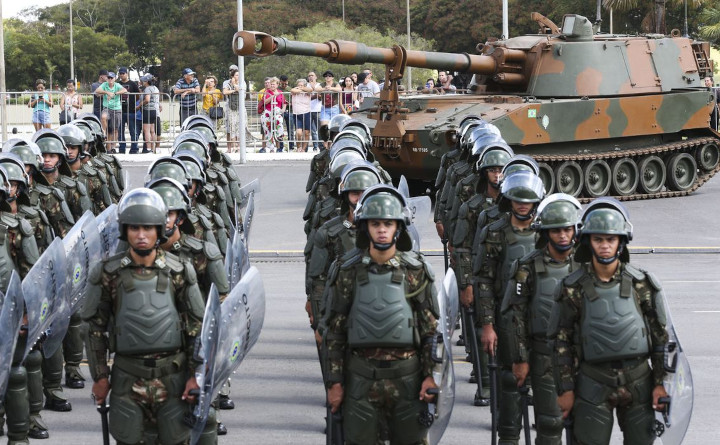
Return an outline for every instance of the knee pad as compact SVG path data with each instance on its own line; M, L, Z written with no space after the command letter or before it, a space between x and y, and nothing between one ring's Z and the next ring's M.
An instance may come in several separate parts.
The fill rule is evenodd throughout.
M564 426L562 417L551 416L543 414L538 414L536 417L536 426L538 439L540 436L549 437L557 437L559 440L562 435Z
M522 429L522 420L521 401L516 379L509 370L502 370L500 378L501 388L499 399L498 434L500 438L515 440L519 438L521 427Z
M60 347L52 356L44 358L42 365L43 385L45 389L51 389L61 388L61 383L63 367L63 360L62 349Z
M650 403L634 403L630 407L619 411L618 417L620 426L624 436L624 442L641 445L649 445L653 443L656 437L653 431L655 416Z
M12 440L25 440L29 431L30 423L29 405L27 391L27 373L25 368L21 366L16 366L11 368L8 381L8 388L5 397L5 407L8 431L8 438Z
M190 431L184 423L183 420L189 410L189 406L178 397L169 398L157 412L157 427L160 444L178 444L183 442L189 438Z
M610 441L613 425L613 419L612 412L604 403L596 405L576 396L572 412L573 418L573 433L576 440L581 443L587 445L607 445Z
M217 425L216 414L215 410L211 407L209 411L205 427L197 442L197 445L217 445Z
M111 393L110 398L109 421L109 431L113 438L119 442L130 444L135 444L141 441L144 436L144 418L141 408L127 395L119 395Z
M374 406L368 401L367 394L372 381L351 374L346 383L345 397L342 405L343 413L343 426L346 442L353 444L357 444L376 443L378 435L378 424L379 416Z
M31 413L39 413L42 408L43 403L43 399L42 364L42 356L40 351L35 350L30 352L26 358L27 382L28 394Z

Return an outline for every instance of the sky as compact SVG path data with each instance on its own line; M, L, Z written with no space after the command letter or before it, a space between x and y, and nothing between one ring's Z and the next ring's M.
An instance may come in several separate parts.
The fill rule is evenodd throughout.
M22 1L14 0L0 0L2 3L2 14L3 18L8 18L15 17L19 14L21 10L28 8L32 6L45 7L63 3L69 3L69 0L20 0Z

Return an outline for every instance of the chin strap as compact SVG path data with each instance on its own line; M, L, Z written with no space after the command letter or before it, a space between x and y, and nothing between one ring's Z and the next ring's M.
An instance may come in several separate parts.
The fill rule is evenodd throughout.
M41 169L42 172L45 173L54 173L58 168L57 164L56 166L55 166L51 168L45 168L44 165Z
M81 160L81 155L78 155L77 157L70 159L72 158L67 158L68 165L69 164L73 164Z
M146 257L150 255L155 249L156 248L146 249L140 249L132 248L135 253L142 257Z
M390 243L378 243L374 242L370 236L369 232L366 227L366 233L372 244L374 248L380 251L385 251L389 249L394 245L396 244L399 237L399 234L400 230L396 230L396 231L392 240Z
M611 264L618 259L622 253L624 249L624 244L626 243L621 242L619 245L617 252L612 257L606 258L599 257L591 247L591 249L593 253L593 255L598 262L599 263L605 265Z

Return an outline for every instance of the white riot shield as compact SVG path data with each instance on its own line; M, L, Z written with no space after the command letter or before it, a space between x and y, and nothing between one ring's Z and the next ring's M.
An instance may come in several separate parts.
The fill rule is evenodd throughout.
M398 183L397 189L406 199L411 197L410 196L409 185L408 186L407 180L404 175L402 175Z
M65 252L62 240L58 236L41 256L22 281L22 292L27 310L28 322L28 339L24 356L26 357L36 342L42 338L43 334L48 334L43 343L43 352L46 357L51 356L61 344L68 327L71 311L66 290L67 274Z
M669 413L666 420L661 413L656 412L656 418L664 432L659 437L663 445L677 445L681 444L688 428L693 410L694 393L692 376L689 363L672 322L668 303L663 293L663 299L667 318L666 329L669 335L669 344L674 346L674 350L670 350L666 353L665 364L674 371L668 372L664 382L664 386L671 400Z
M255 210L254 201L254 193L249 195L246 202L245 211L243 219L242 232L243 230L243 236L246 246L249 241L249 237Z
M62 240L65 249L68 283L68 298L73 313L77 312L82 306L87 295L88 279L89 272L91 267L102 260L103 254L101 239L94 215L90 211L86 212Z
M100 238L102 249L103 259L106 259L110 256L114 255L117 249L119 242L119 225L117 219L117 204L112 204L96 217L96 222Z
M241 280L232 290L221 306L221 320L213 383L212 400L216 397L223 384L237 368L258 339L264 321L265 309L265 293L261 277L256 267L251 267L243 276Z
M231 290L237 283L239 283L243 275L250 267L248 250L242 235L233 238L232 242L228 241L228 249L226 250L225 263L225 268L230 286Z
M202 363L195 375L200 389L200 395L193 411L193 427L191 433L191 445L195 445L200 437L205 427L210 407L213 400L212 393L214 378L216 358L221 317L221 306L217 289L212 283L203 319L203 324L200 336L200 346L197 354Z
M415 224L429 220L431 213L431 208L432 204L429 196L418 196L418 197L407 198L407 204L411 214L412 224L408 227L408 231L412 240L413 246L412 250L420 252L420 237Z
M19 277L15 271L13 271L10 278L6 293L0 304L0 333L2 333L4 340L0 342L0 400L4 400L5 391L7 390L9 375L17 342L19 329L22 323L24 308L21 284Z
M448 425L454 404L455 394L455 380L452 356L452 338L458 311L458 293L455 275L453 269L448 269L438 297L439 316L438 325L438 333L442 335L442 342L438 341L434 359L442 361L441 370L433 372L433 377L439 389L436 402L435 419L427 434L430 445L438 444Z
M251 195L257 194L261 191L259 179L256 178L240 188L240 194L242 201L238 204L240 208L245 208L248 200Z

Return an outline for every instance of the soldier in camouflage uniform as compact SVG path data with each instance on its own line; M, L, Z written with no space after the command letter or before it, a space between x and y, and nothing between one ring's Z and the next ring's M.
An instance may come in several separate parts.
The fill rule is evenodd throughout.
M392 444L424 444L428 428L420 424L419 416L435 398L427 391L436 386L431 373L437 365L432 358L432 340L436 334L438 311L433 272L420 253L410 251L412 244L405 227L411 222L403 196L391 186L379 185L366 190L356 211L355 219L358 223L357 248L346 254L338 271L331 279L332 305L328 308L326 341L329 361L327 380L328 402L333 413L342 408L345 442L354 445L376 445L380 432L386 429ZM379 328L371 319L393 320L389 329ZM376 304L380 298L383 305Z
M22 362L27 340L27 330L21 330L18 339L13 359L5 398L0 409L0 431L3 422L2 415L4 414L7 420L8 445L29 444L28 437L41 439L49 437L47 429L40 417L40 410L42 402L41 371L41 355L38 349L31 352ZM0 257L0 291L6 292L12 271L17 272L20 278L24 278L39 257L31 225L19 215L12 213L7 202L8 191L6 187L7 176L5 170L0 168L0 233ZM40 406L36 403L31 406L32 401L37 401L37 392L40 392ZM31 380L38 384L31 386Z
M83 184L72 179L72 173L67 162L67 148L63 140L56 131L49 129L43 129L33 134L33 140L40 148L43 158L43 165L41 168L41 172L48 184L57 187L63 191L68 205L75 220L80 219L85 212L91 209L92 205L88 196L87 190Z
M538 233L534 251L520 259L513 267L515 271L503 299L502 313L510 313L512 334L515 340L507 343L512 359L512 371L520 386L524 385L528 374L533 375L531 380L537 436L535 444L540 445L562 445L563 420L557 402L557 394L552 373L551 353L546 337L549 318L554 301L554 294L561 280L579 267L571 258L579 220L580 203L570 195L557 193L547 197L540 205L534 226Z
M67 162L71 172L72 179L84 185L91 203L91 210L94 215L98 215L113 203L109 189L107 180L103 171L94 168L92 164L88 162L81 162L83 158L88 158L89 156L84 150L87 143L86 135L79 127L73 124L67 124L61 126L57 131L64 141L67 148Z
M57 236L64 237L74 224L75 220L65 200L64 194L60 189L50 186L40 171L42 164L42 156L39 148L33 141L10 140L3 146L3 150L17 155L23 162L28 178L28 192L31 207L43 210L46 214L53 232Z
M348 164L343 171L338 189L338 193L342 198L341 214L325 223L317 230L312 240L312 249L307 270L306 284L308 299L305 307L311 319L311 326L315 331L322 316L321 300L324 294L329 271L333 262L355 247L355 233L354 212L361 195L367 188L380 183L380 175L369 162Z
M473 299L472 256L472 248L477 230L476 226L480 213L495 204L498 197L502 168L508 161L511 155L505 148L492 146L482 153L477 161L475 168L480 179L474 190L475 194L460 207L451 242L454 260L452 264L454 269L462 304L469 308L472 304ZM482 386L483 394L475 393L474 402L476 406L487 406L489 402L489 375L487 365L487 355L483 352L480 356ZM474 327L468 326L468 320L465 316L462 323L467 335L473 335ZM476 382L478 370L473 369L474 373L471 377L471 382Z
M668 395L663 385L665 373L663 357L668 338L664 300L660 283L652 274L629 264L627 244L632 238L633 230L624 207L613 198L600 198L589 205L583 217L575 259L582 265L563 280L550 319L548 334L553 341L553 361L559 407L564 417L572 415L574 440L579 444L609 444L613 427L613 413L614 409L626 444L649 445L655 441L653 408L659 411L665 407L658 400Z
M94 381L92 392L97 404L104 404L112 385L110 397L109 431L119 444L161 443L166 444L182 444L188 440L190 431L183 421L195 397L190 392L199 388L195 378L196 368L202 363L195 360L195 341L201 330L204 305L193 266L157 246L166 241L165 233L167 210L161 197L151 190L142 188L127 193L118 205L118 218L121 239L129 244L129 249L102 262L92 269L87 300L83 309L83 318L89 323L88 352L89 367ZM109 352L115 352L112 373L107 363Z
M476 329L480 334L480 343L486 352L493 355L497 354L500 367L499 378L500 378L498 432L500 445L517 445L521 426L520 398L517 382L511 370L512 362L507 345L511 338L509 334L510 324L509 320L500 314L501 302L512 274L511 265L534 249L535 233L530 227L538 204L544 196L544 189L541 179L530 172L520 171L503 180L498 206L503 215L500 219L485 227L479 236L478 243L480 249L477 253L479 269L473 271L476 288L474 303L477 315ZM467 301L464 294L463 304L473 303Z
M123 169L119 159L114 155L106 153L105 142L105 138L100 121L93 113L84 113L77 118L84 121L90 126L95 137L94 142L90 147L89 152L98 168L105 168L110 189L114 202L117 202L121 198L125 188L125 178Z

